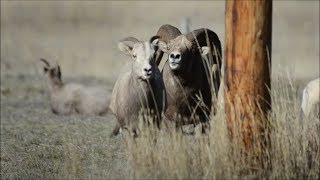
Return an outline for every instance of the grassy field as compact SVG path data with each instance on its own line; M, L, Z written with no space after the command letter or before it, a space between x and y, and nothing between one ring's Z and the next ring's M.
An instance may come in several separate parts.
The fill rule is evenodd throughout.
M52 114L49 109L48 98L43 86L39 83L39 78L24 76L12 76L8 75L1 78L2 85L1 94L1 175L2 179L13 178L52 178L57 179L72 178L90 179L145 178L173 178L177 179L192 178L250 178L254 177L289 178L315 178L320 176L320 153L319 149L320 139L320 125L319 119L313 116L307 119L300 119L300 100L297 96L300 82L283 77L273 82L273 110L270 120L272 127L272 142L268 160L272 163L272 170L260 169L250 176L243 176L240 169L246 166L244 159L239 155L239 142L232 142L228 141L222 106L220 106L218 115L212 117L211 125L212 129L208 136L202 136L198 133L194 136L183 136L178 133L168 134L147 129L143 129L141 138L134 141L122 135L112 138L108 138L116 121L113 116L97 117L75 115L69 116L59 116ZM95 78L84 78L80 79L71 78L66 80L88 84L103 83L109 83ZM311 154L311 167L309 167L310 159ZM234 152L229 149L236 149ZM196 127L196 132L200 131Z
M235 131L236 137L231 142L228 135L223 106L218 105L218 114L211 118L211 132L206 136L201 135L201 130L196 126L195 136L189 136L178 133L166 133L154 131L147 128L143 130L141 137L135 141L129 140L128 147L130 151L128 151L129 162L130 166L133 170L132 177L139 179L143 178L152 179L242 179L318 179L320 176L320 123L319 118L314 114L307 118L301 118L300 105L300 101L297 97L299 82L283 76L275 79L272 85L272 111L269 117L268 121L270 129L270 139L266 139L269 147L263 159L264 167L247 163L247 157L253 157L253 154L249 154L243 155L241 130Z
M273 111L270 118L272 126L272 141L269 160L273 166L270 170L259 169L249 176L242 174L240 168L246 165L236 151L230 152L231 147L237 147L238 143L228 142L222 104L218 116L212 117L211 125L213 129L208 136L185 136L145 130L143 136L135 142L120 135L114 138L108 138L116 122L115 117L109 114L103 117L73 115L69 116L57 116L51 113L39 58L45 58L53 62L58 61L62 68L63 80L83 83L87 85L102 85L111 90L120 68L128 59L117 50L117 41L127 36L134 36L140 39L146 39L154 34L161 25L167 23L178 26L182 17L189 16L191 20L191 28L208 27L217 33L224 45L224 1L178 1L170 2L158 1L154 2L138 1L96 1L92 2L80 1L43 2L37 1L1 1L1 172L1 179L33 178L75 179L173 178L177 179L194 178L229 178L229 179L262 177L279 178L319 178L320 161L319 140L319 119L312 117L301 121L299 108L302 86L319 75L319 1L275 1L273 11L272 88Z
M38 78L26 76L14 77L6 76L1 79L3 89L1 95L1 178L5 179L10 178L44 179L79 178L90 178L94 179L101 178L121 178L128 177L128 169L126 165L126 155L124 149L124 142L120 136L110 139L109 136L116 121L112 114L105 117L73 116L58 116L53 114L49 109L48 98ZM87 84L94 83L101 83L104 81L93 81L93 78L82 78L81 81Z

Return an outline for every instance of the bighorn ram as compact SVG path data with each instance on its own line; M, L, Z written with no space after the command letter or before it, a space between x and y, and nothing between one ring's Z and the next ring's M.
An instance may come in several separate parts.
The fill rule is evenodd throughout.
M211 110L212 100L212 93L217 94L220 85L221 53L221 45L218 36L211 30L203 28L195 30L185 35L178 35L175 28L168 29L168 26L165 26L166 30L167 31L177 37L173 39L160 38L158 48L169 55L168 60L164 66L162 74L166 91L167 103L167 107L164 114L166 119L176 122L176 126L179 127L184 124L196 124L199 119L201 123L207 124ZM163 25L158 32L162 32ZM202 132L204 132L206 128L202 127ZM162 37L166 37L162 34L158 34ZM209 54L209 58L206 56ZM213 71L211 75L210 71Z
M320 78L316 78L318 79L313 80L307 84L303 91L301 108L305 116L307 116L312 112L316 111L318 112L318 116L320 116Z
M134 133L134 136L137 136L139 115L146 112L146 110L152 111L151 115L157 126L159 123L164 105L164 87L160 71L155 64L155 51L157 50L158 36L154 36L147 42L142 42L135 38L131 37L126 38L119 42L118 47L123 53L131 57L132 60L124 66L114 86L111 101L110 108L117 118L118 122L111 135L118 135L120 128L125 128ZM133 45L126 44L125 42L133 42Z
M52 112L56 114L67 115L73 113L85 114L90 115L102 115L108 112L109 108L108 106L110 102L110 93L105 89L101 87L85 87L80 84L70 83L66 84L62 83L60 66L58 65L52 67L49 62L44 59L39 59L45 64L44 68L44 72L47 78L47 83L49 92L51 107Z

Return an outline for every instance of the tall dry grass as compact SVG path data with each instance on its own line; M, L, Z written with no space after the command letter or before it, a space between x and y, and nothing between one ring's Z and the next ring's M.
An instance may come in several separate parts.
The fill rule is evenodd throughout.
M320 123L318 118L314 115L307 118L301 116L300 107L300 102L297 82L290 77L280 76L273 81L271 93L272 99L272 111L268 119L270 127L270 140L266 155L263 159L266 165L269 162L269 166L258 167L251 166L247 163L246 158L241 151L242 147L241 141L229 141L225 119L224 108L221 103L218 107L218 114L210 118L211 130L208 135L202 135L196 126L195 130L196 132L194 136L187 135L174 131L161 131L151 128L139 127L142 129L140 137L135 139L130 138L126 138L127 145L126 150L128 154L128 160L131 177L135 178L158 179L188 179L192 178L199 179L232 179L270 178L275 179L304 178L316 179L320 178Z

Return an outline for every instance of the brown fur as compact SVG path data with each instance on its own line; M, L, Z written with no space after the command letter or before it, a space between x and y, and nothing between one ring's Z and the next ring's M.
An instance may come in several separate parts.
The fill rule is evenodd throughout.
M198 46L191 32L184 36L190 41L186 41L182 34L171 41L169 47L174 49L178 49L181 53L181 68L178 70L172 71L167 61L162 72L166 91L167 103L167 108L165 112L166 119L173 121L176 121L178 126L183 124L196 123L197 116L201 122L207 122L209 118L212 104L212 91L207 76L205 67L202 58L202 56L199 51ZM218 68L218 72L214 72L214 88L217 93L220 85L220 79L221 59L217 57L213 47L213 43L221 57L221 45L218 36L213 31L206 29L209 36L210 46L213 55L212 64L219 64ZM200 47L207 46L206 39L205 29L194 30L193 32L198 41ZM177 115L181 115L183 119L177 117ZM198 97L203 97L201 102ZM175 41L183 43L184 44L175 43Z
M45 64L44 71L47 77L47 81L50 99L50 103L52 112L56 114L63 115L68 115L74 113L84 114L89 115L103 115L109 111L110 95L108 91L103 88L99 87L85 87L80 84L70 83L64 84L61 78L61 73L60 66L51 67L49 63L45 60L41 59Z
M187 39L188 39L193 42L193 46L194 48L198 48L198 44L196 43L195 38L196 37L200 47L205 46L207 46L207 36L205 31L207 31L207 33L209 37L210 49L212 50L210 54L206 57L210 62L212 68L212 65L217 65L218 69L217 70L212 72L213 74L213 85L215 90L216 96L217 96L220 85L221 78L222 54L222 50L221 43L217 34L210 30L205 28L201 28L193 31L187 34Z

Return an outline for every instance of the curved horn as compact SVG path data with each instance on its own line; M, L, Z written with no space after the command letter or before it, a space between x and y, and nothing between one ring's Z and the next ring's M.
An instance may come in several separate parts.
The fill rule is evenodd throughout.
M166 25L162 25L159 29L157 33L158 37L159 35L162 42L163 41L167 43L171 40L174 39L180 35L181 35L181 33L179 29L169 24L164 24Z
M137 38L131 37L127 37L121 40L120 41L120 42L127 41L133 42L136 43L140 42Z
M40 61L44 62L46 65L46 66L50 67L50 65L47 60L46 60L42 58L40 58Z
M199 28L201 29L197 29L192 31L187 34L186 35L188 40L192 41L193 43L195 40L195 38L199 39L199 36L204 34L205 32L205 28Z
M214 45L217 49L217 54L218 52L221 56L221 49L222 51L221 44L219 38L216 33L209 29L205 28L199 28L201 29L197 29L187 34L187 39L196 45L201 47L204 46L209 46L213 51L214 47Z

